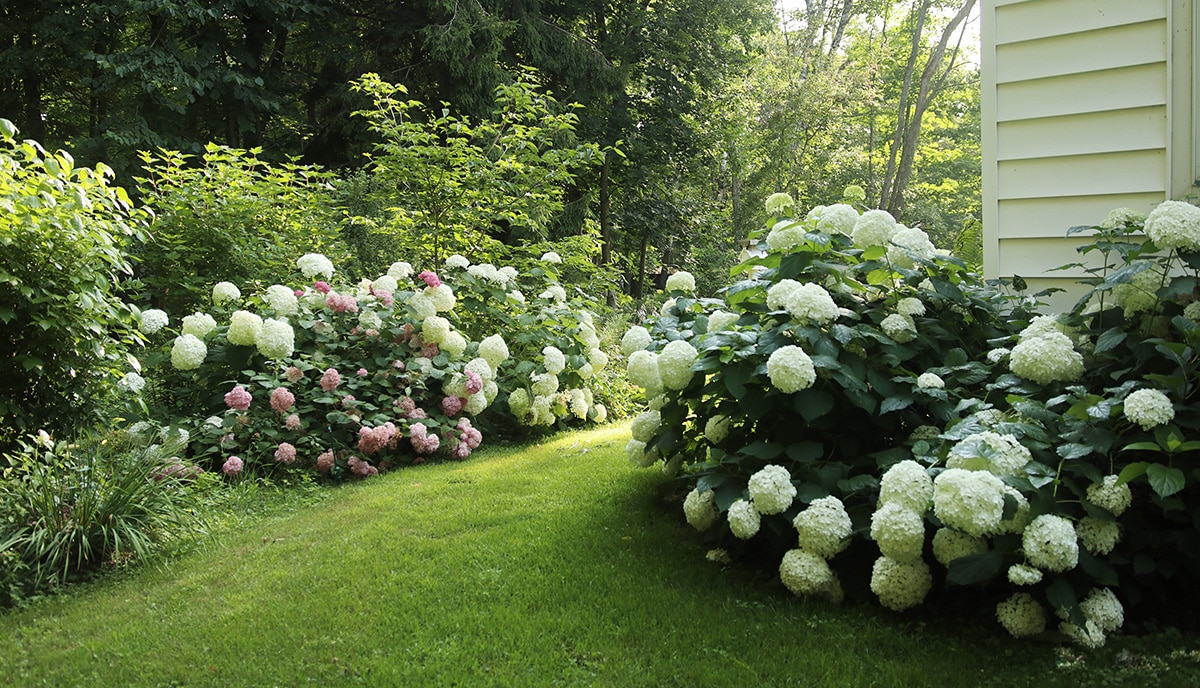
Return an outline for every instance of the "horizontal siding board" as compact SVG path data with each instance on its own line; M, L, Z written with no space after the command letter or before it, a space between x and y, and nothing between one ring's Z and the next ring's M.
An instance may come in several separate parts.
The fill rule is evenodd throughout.
M1089 238L1080 236L1073 237L1004 239L1000 239L1000 256L999 274L1006 276L1016 275L1027 276L1046 276L1065 279L1077 279L1088 275L1083 269L1076 268L1060 271L1055 269L1065 265L1082 262L1099 266L1099 258L1094 254L1084 256L1077 251L1077 247L1091 242Z
M1003 161L998 162L997 192L999 199L1097 195L1124 193L1166 192L1167 158L1165 150L1147 150L1133 152Z
M1015 199L999 201L997 208L997 234L1001 239L1020 238L1065 238L1068 229L1074 226L1099 225L1113 209L1125 207L1147 214L1158 204L1167 199L1162 191L1139 194L1118 194L1098 196L1075 196L1029 199Z
M1087 293L1089 288L1072 278L1026 277L1022 275L1027 284L1026 294L1032 295L1052 288L1064 290L1039 298L1044 305L1041 312L1052 313L1062 313L1069 312L1082 297Z
M997 105L997 120L1001 122L1024 119L1153 106L1164 106L1168 101L1168 77L1165 62L1053 78L1039 79L998 85L996 89Z
M1167 18L1167 1L1162 0L1042 0L999 7L995 14L995 32L997 45L1045 38L1049 36L1071 34Z
M1167 22L1159 20L1132 25L1004 45L996 45L996 83L1004 83L1101 70L1135 65L1165 62L1169 51Z
M997 155L999 160L1141 150L1167 147L1169 135L1166 106L1149 107L1005 122L998 123L998 146ZM1120 132L1121 136L1114 136L1114 132Z

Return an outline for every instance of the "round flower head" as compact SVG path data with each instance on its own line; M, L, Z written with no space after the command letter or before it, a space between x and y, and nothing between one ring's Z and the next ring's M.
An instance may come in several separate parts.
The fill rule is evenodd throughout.
M230 477L235 476L242 472L243 468L243 463L242 459L236 456L229 456L222 467L222 472Z
M1014 564L1008 569L1007 576L1010 583L1020 586L1034 585L1040 582L1043 578L1043 572L1039 569L1023 564Z
M241 298L241 293L237 286L230 282L222 281L215 284L212 291L212 299L215 305L220 305L228 301L235 301Z
M497 369L503 362L509 358L509 349L503 337L499 334L495 334L486 338L479 343L478 351L480 356L484 358L493 369Z
M251 404L252 398L250 393L241 385L237 385L229 392L224 395L224 400L226 404L230 409L239 410L247 410Z
M137 395L145 388L146 381L141 375L136 372L131 371L124 374L117 384L118 388L122 390Z
M191 334L183 334L175 339L171 353L171 361L174 368L181 370L193 370L199 367L207 355L207 347L199 338Z
M802 224L793 220L781 220L775 224L769 232L766 238L767 247L773 251L786 251L805 242L807 238Z
M1118 475L1108 475L1100 482L1091 484L1086 491L1086 499L1091 503L1107 510L1115 516L1119 516L1132 504L1132 492L1127 484L1117 485Z
M1001 523L1004 505L1004 484L992 473L954 468L950 468L939 474L934 481L933 503L936 515L945 524L977 537L994 533Z
M1033 459L1030 451L1020 443L1016 437L1011 435L1002 435L990 431L971 435L956 443L951 449L946 462L947 467L987 471L999 476L1014 476L1022 474L1024 467Z
M520 387L510 393L508 399L508 403L510 411L517 420L523 423L528 424L527 416L531 409L532 400L527 390Z
M242 346L253 346L262 330L263 322L260 316L248 311L240 310L232 314L226 337L230 344Z
M781 581L793 593L799 595L817 595L828 594L835 581L834 575L825 559L802 549L793 549L784 554L779 569Z
M1017 638L1041 634L1045 629L1047 620L1045 612L1039 603L1034 600L1030 594L1022 592L1013 594L1009 599L998 604L996 610L996 616L1001 625L1012 635Z
M726 416L722 415L717 415L708 419L705 424L704 434L707 440L714 445L720 444L729 434L731 423L730 419Z
M276 319L263 321L261 330L256 339L256 345L259 352L268 359L280 360L290 357L294 351L295 335L293 328L286 320Z
M554 283L538 295L540 299L553 301L560 304L566 301L567 295L563 287Z
M1167 250L1174 249L1190 252L1200 250L1200 209L1186 202L1169 200L1162 203L1152 210L1144 222L1144 233L1161 249Z
M422 335L426 342L435 343L435 344L443 342L450 333L450 324L447 319L439 316L433 315L424 319L422 326Z
M387 274L395 279L400 280L406 279L414 273L413 267L407 262L397 261L390 266Z
M1128 395L1124 402L1124 414L1126 418L1140 426L1145 430L1170 422L1175 416L1175 410L1169 398L1160 391L1152 389L1138 389Z
M662 383L665 388L673 390L681 390L687 387L694 375L692 366L698 356L698 351L689 343L681 339L669 342L658 355L657 364Z
M285 413L292 407L295 402L295 396L291 391L284 387L277 387L272 392L270 396L270 406L275 410L281 413Z
M658 432L661 422L661 417L659 411L652 410L643 412L634 419L631 425L631 434L633 438L645 443L650 441Z
M286 442L279 444L274 454L275 461L286 465L290 465L294 463L296 458L296 450L295 446Z
M719 310L708 316L708 323L707 332L716 332L727 328L738 320L740 316L735 313Z
M1078 544L1075 529L1069 520L1053 514L1043 514L1034 519L1025 529L1022 535L1022 546L1028 563L1041 569L1053 572L1063 572L1074 568L1078 562Z
M765 208L768 215L777 216L784 214L790 210L794 205L794 201L788 193L778 192L768 196L765 202Z
M1010 370L1020 377L1042 384L1060 381L1072 381L1078 379L1083 373L1083 360L1081 355L1075 351L1069 337L1060 333L1046 333L1039 336L1021 339L1011 352L1009 362Z
M761 521L759 513L755 509L752 503L744 499L739 499L729 506L727 515L731 531L735 537L745 540L754 536L759 530Z
M926 311L925 305L920 299L913 297L907 297L902 299L897 303L896 312L902 315L906 315L910 317L919 317L925 315Z
M987 544L984 540L950 528L939 528L932 539L932 549L935 559L944 566L948 567L952 561L964 557L985 553L988 549Z
M897 229L890 238L891 245L888 249L887 257L893 265L908 269L915 267L913 255L927 260L934 256L936 249L924 231L918 228L911 228L897 225Z
M751 475L748 485L748 491L752 502L755 508L760 514L768 515L781 513L790 506L797 491L791 480L791 475L786 468L776 465L769 465Z
M1106 643L1106 635L1096 622L1088 619L1082 628L1065 620L1060 623L1059 631L1076 643L1091 649L1098 649ZM1058 613L1062 617L1062 609Z
M1033 338L1047 334L1070 334L1056 314L1034 316L1029 325L1019 333L1019 339Z
M794 319L803 322L810 322L816 324L823 324L836 320L839 314L838 308L827 290L819 284L813 283L805 283L800 285L784 306Z
M1011 498L1016 504L1016 509L1010 518L1002 520L995 534L1018 534L1022 532L1029 522L1030 506L1027 498L1019 490L1005 484L1004 493L1006 498Z
M878 545L883 556L897 562L910 563L920 559L924 543L924 521L920 515L895 503L882 505L872 516L870 536Z
M865 190L860 185L847 185L843 192L843 199L850 201L856 201L860 202L865 200L866 196Z
M654 463L658 457L657 449L646 451L646 443L631 438L627 443L625 449L627 458L632 465L643 468L648 467ZM546 397L539 397L539 399L549 399Z
M566 366L566 358L562 351L553 346L547 346L542 349L543 359L543 364L547 372L556 375L563 371Z
M1157 290L1163 283L1163 273L1149 261L1137 261L1137 264L1149 266L1133 275L1130 281L1116 285L1111 292L1127 318L1139 313L1152 310L1158 304Z
M634 352L646 349L653 341L650 334L647 329L641 326L635 325L628 330L623 337L621 343L621 351L625 356L630 357Z
M463 270L467 269L471 264L469 260L463 256L458 254L455 254L448 257L445 262L445 267Z
M1005 357L1011 354L1011 350L1002 346L988 351L986 355L987 360L991 363L997 363Z
M429 297L430 301L438 312L452 311L456 303L456 298L451 287L445 284L440 284L434 287L427 287L424 293Z
M627 367L627 377L631 383L646 390L648 396L656 394L662 389L662 381L659 369L658 355L652 352L644 350L633 351L629 357Z
M702 492L697 489L693 489L684 500L683 508L687 522L700 532L706 530L718 519L720 514L715 502L715 492L710 490Z
M296 263L302 274L309 279L319 276L323 277L327 280L331 278L334 272L334 267L332 263L328 258L321 254L315 253L307 253L298 258Z
M855 246L862 248L877 246L887 246L897 228L897 224L893 216L885 210L869 210L857 218L856 222L851 232L851 238Z
M665 288L667 292L676 291L686 293L694 293L696 287L695 278L690 272L684 271L679 271L670 275L666 281Z
M372 282L371 289L372 293L378 294L380 292L385 291L391 293L396 292L399 288L399 284L397 278L389 274L379 276Z
M593 372L598 372L604 369L607 365L609 361L609 355L599 348L594 348L589 350L587 355L589 364L592 366Z
M1113 592L1108 588L1093 588L1079 604L1080 609L1088 620L1094 622L1106 633L1114 632L1123 625L1124 617L1123 607Z
M202 338L216 328L216 320L211 316L204 313L195 313L184 317L182 323L181 333L185 335L191 334L199 338Z
M926 372L917 377L917 387L924 389L941 389L945 387L945 383L941 377L934 373Z
M1146 219L1146 215L1128 207L1121 207L1110 211L1104 220L1100 223L1100 227L1108 229L1114 229L1140 225L1144 223Z
M146 334L154 334L169 324L169 318L166 312L158 309L149 309L141 312L140 325L141 331Z
M788 345L778 349L771 354L767 363L767 372L772 385L784 393L793 393L811 387L817 378L813 361L804 350L798 346Z
M853 527L852 522L841 501L837 497L830 496L814 500L793 519L793 525L798 532L800 548L827 559L833 557L848 546Z
M1116 522L1103 520L1092 517L1083 517L1075 526L1076 533L1080 544L1090 553L1098 555L1108 555L1120 540L1120 529Z
M276 284L268 287L263 297L266 302L274 311L276 316L288 316L295 315L298 309L298 301L294 291L285 286Z
M558 264L562 263L562 258L556 252L552 251L548 251L541 256L540 261L545 263Z
M882 605L895 611L902 611L921 603L932 586L932 576L927 564L920 559L907 563L898 562L887 557L879 557L873 567L870 588L878 597Z
M329 392L335 389L340 385L341 377L338 371L334 368L330 367L324 371L320 380L319 384L323 391Z
M913 460L909 459L895 464L884 473L880 482L879 505L895 503L919 514L924 514L931 504L934 488L932 479L922 465Z
M559 379L555 375L547 373L536 373L531 376L531 390L534 395L540 397L549 397L553 395L558 391L559 385Z
M1183 312L1183 316L1195 322L1200 322L1200 301L1193 301L1185 306Z
M851 236L860 218L858 211L848 204L840 203L824 207L820 213L817 222L817 230L829 234L836 233Z
M604 423L607 417L607 408L602 404L592 404L589 409L589 418L592 422L599 423Z
M788 305L794 298L801 286L800 282L790 279L783 279L778 282L770 286L767 291L767 304L770 309L775 310L787 310Z
M916 336L917 332L915 324L911 316L904 315L899 313L893 313L884 318L881 322L880 326L884 333L891 339L899 343L905 343L912 340Z

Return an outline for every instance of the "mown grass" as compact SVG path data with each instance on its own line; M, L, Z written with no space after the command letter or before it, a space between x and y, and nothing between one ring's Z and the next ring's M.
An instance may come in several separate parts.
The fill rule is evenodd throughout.
M480 452L468 462L413 467L335 491L312 504L253 517L244 528L219 535L216 543L0 617L0 686L288 686L311 685L440 686L951 686L1196 685L1200 680L1200 653L1191 638L1114 639L1104 652L1091 654L1009 639L997 625L971 617L953 625L917 615L896 615L864 603L833 607L797 599L768 577L707 562L695 532L660 504L666 481L658 471L633 469L622 459L622 427L560 436L537 446Z

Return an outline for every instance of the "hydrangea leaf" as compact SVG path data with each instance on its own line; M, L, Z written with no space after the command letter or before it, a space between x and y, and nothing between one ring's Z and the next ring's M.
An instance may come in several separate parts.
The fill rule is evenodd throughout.
M1182 470L1157 464L1149 464L1145 470L1152 489L1161 497L1168 497L1182 490L1187 482Z
M997 551L990 551L982 554L961 557L950 562L946 577L947 583L964 586L982 584L995 578L1004 568L1004 555Z

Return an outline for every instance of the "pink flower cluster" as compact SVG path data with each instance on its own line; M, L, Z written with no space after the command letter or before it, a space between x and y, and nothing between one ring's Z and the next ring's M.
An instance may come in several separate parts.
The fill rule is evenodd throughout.
M223 465L222 468L223 473L230 477L238 475L243 469L243 463L242 459L236 456L230 456Z
M381 425L373 428L367 427L360 428L359 435L358 449L366 454L375 454L390 446L394 446L396 440L400 435L395 425L389 421Z
M251 404L252 396L243 386L239 385L224 395L224 401L229 408L236 410L247 410Z
M316 281L313 285L314 289L324 294L330 293L331 289L330 285L324 281Z
M435 358L439 352L439 346L435 343L425 343L420 350L420 356L430 359Z
M327 296L325 305L335 312L341 313L345 312L356 313L359 311L357 300L352 296L332 293Z
M325 370L320 380L320 387L326 392L330 392L337 388L341 381L340 375L336 369L331 367Z
M332 450L328 450L318 455L316 466L320 472L328 473L334 465L335 461L335 457Z
M433 288L439 287L442 284L437 274L431 271L426 270L419 273L418 278L425 282L428 287Z
M298 430L302 428L300 417L296 414L290 414L285 421L285 427L289 430Z
M290 383L295 383L304 378L304 372L296 366L289 366L285 372L285 377Z
M453 457L461 460L467 458L474 449L478 448L482 442L482 433L471 425L470 420L464 417L459 419L455 429L459 430L458 440L457 444L451 452Z
M459 414L462 410L464 401L462 398L455 396L447 396L442 399L441 403L441 407L443 411L447 416L452 417Z
M384 289L372 289L372 293L385 307L391 307L394 303L394 296L391 291Z
M270 404L273 409L281 413L285 413L292 407L295 402L295 398L294 394L284 387L278 387L272 391L270 398Z
M465 374L466 379L465 386L465 391L469 394L475 394L483 390L483 381L480 375L476 372L472 370L468 370Z
M358 476L364 478L373 476L378 473L378 469L367 462L355 456L351 456L347 461L348 466L353 473Z
M357 377L365 377L369 375L369 371L364 368L359 368L356 372Z
M289 443L283 442L278 447L274 455L276 461L286 465L290 465L294 463L296 459L296 447Z
M426 426L421 423L415 423L409 427L410 436L410 440L414 449L420 454L432 454L440 447L440 438L435 434L430 434Z

